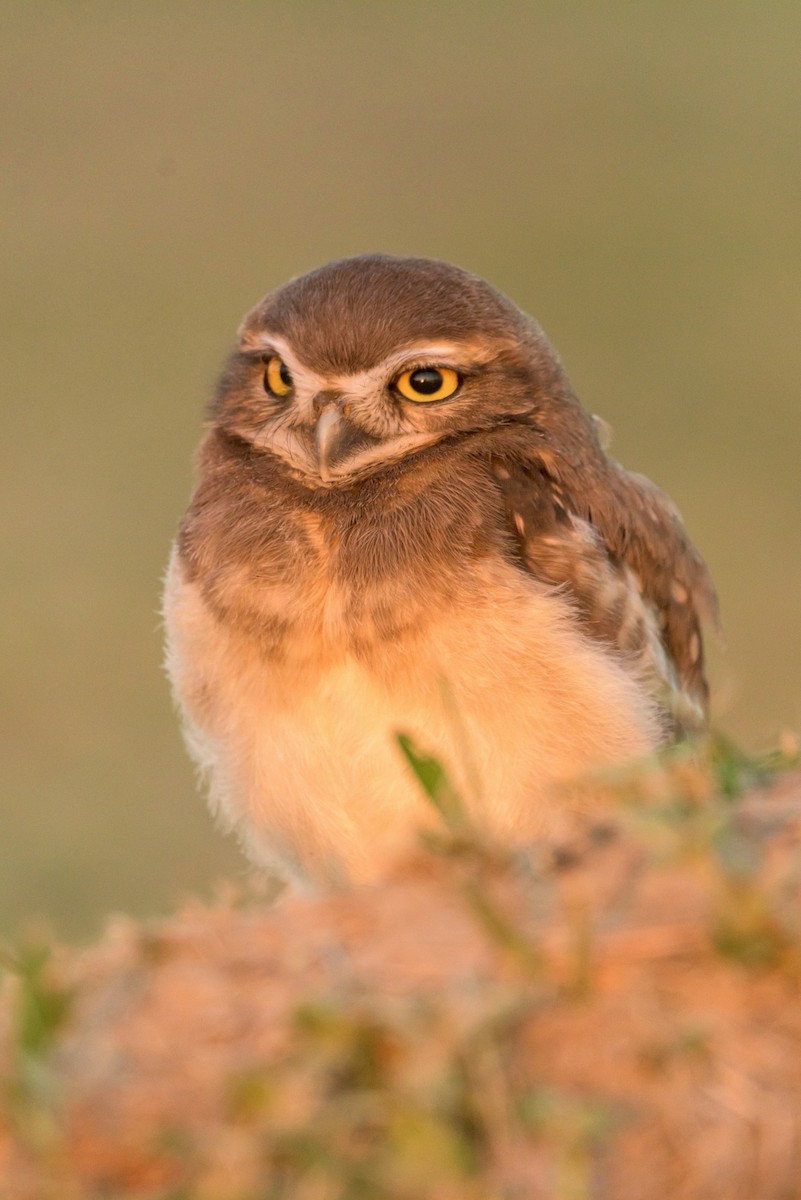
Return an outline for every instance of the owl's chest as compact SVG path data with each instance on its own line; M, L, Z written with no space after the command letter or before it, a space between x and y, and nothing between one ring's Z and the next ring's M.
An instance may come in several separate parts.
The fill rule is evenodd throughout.
M313 503L287 503L286 496L271 496L257 508L233 502L225 522L227 538L201 546L201 529L195 529L195 561L202 566L198 581L210 605L227 625L258 643L265 654L288 660L348 654L362 660L419 635L433 621L474 597L480 585L478 565L499 546L499 536L487 507L473 490L460 486L447 490L437 487L408 493L375 488L347 495L326 494Z
M294 533L296 540L290 562L284 559L280 581L268 570L252 591L239 597L243 606L251 608L258 624L259 613L279 617L285 624L277 647L287 653L309 644L361 658L419 635L426 627L469 596L473 589L476 558L461 546L435 545L430 536L408 524L379 518L338 528L311 516Z

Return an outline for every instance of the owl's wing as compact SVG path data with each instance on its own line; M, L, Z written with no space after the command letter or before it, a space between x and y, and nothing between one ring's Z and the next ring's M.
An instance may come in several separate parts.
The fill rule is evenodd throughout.
M539 421L532 421L527 429L506 430L491 455L491 467L500 488L509 525L522 566L536 578L567 593L588 632L627 657L658 694L680 728L702 725L709 695L704 672L701 620L717 620L717 600L707 569L684 530L679 516L670 499L646 478L626 471L602 451L593 421L581 409L579 424L562 431L550 430Z

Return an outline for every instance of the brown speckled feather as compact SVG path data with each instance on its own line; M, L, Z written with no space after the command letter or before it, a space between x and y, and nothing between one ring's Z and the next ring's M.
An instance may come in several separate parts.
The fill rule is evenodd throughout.
M671 704L680 727L698 725L707 707L708 690L704 669L701 621L717 622L717 599L707 569L688 537L672 501L645 477L627 471L606 455L599 442L595 423L566 391L559 406L536 407L518 422L490 436L492 470L499 482L523 563L538 579L567 589L589 631L630 657L641 658L644 672L667 686L672 696Z

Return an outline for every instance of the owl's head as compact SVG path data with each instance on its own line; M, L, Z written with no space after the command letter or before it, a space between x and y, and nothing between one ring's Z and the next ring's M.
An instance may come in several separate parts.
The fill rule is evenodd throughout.
M246 317L239 330L239 340L220 381L212 411L214 422L227 432L282 460L309 486L347 485L447 438L465 437L524 417L563 388L564 380L557 358L540 328L508 299L484 281L452 265L428 259L367 255L329 263L270 292Z

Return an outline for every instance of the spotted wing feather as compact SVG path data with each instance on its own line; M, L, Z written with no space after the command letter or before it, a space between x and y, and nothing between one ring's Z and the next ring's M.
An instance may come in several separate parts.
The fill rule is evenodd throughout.
M646 478L626 471L601 449L594 421L573 400L572 420L562 428L548 428L548 423L532 413L524 428L505 430L497 439L490 458L521 562L533 576L567 593L591 636L607 643L631 662L663 700L678 726L685 728L702 724L708 698L701 631L701 619L717 619L717 601L706 567L687 536L672 502Z

